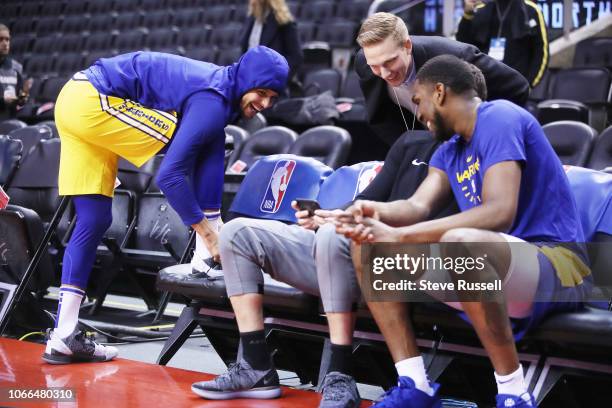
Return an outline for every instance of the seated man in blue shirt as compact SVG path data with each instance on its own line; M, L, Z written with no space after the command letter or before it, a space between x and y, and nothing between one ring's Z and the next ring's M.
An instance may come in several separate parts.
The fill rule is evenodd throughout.
M408 244L440 243L461 256L472 256L484 246L490 255L478 280L503 282L503 297L512 301L471 301L461 296L458 302L445 302L450 306L463 311L476 331L493 365L498 388L497 407L529 407L537 405L527 389L513 337L512 323L523 328L532 326L553 310L569 310L579 306L592 287L592 279L587 261L578 245L566 244L573 249L565 249L559 244L584 242L575 202L562 166L536 119L523 109L505 100L483 102L477 97L475 81L469 65L454 56L443 55L431 59L418 72L413 101L418 107L418 117L438 139L446 141L433 155L426 178L411 198L389 203L358 201L337 219L337 231L353 239L352 256L363 293L367 298L366 273L361 255L363 242L396 242ZM437 384L429 382L408 316L407 305L399 302L367 302L401 374L398 383L376 407L441 407ZM451 199L451 192L462 212L427 222L428 216ZM456 283L460 271L451 269L447 271Z

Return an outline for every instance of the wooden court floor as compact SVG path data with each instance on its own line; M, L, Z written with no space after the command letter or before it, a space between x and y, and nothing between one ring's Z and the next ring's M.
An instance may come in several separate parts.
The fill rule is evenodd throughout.
M200 398L190 391L190 387L193 382L211 379L212 375L203 373L122 359L104 363L98 363L63 365L51 365L44 363L41 359L44 347L39 344L4 338L0 338L0 407L98 407L109 408L132 407L197 407L216 408L220 407L257 408L318 407L319 394L311 391L304 391L283 387L283 397L273 400L252 400L208 401ZM77 399L73 402L63 402L38 400L26 402L9 400L8 390L23 389L49 389L55 387L65 387L73 389ZM370 402L363 402L362 407L370 406Z

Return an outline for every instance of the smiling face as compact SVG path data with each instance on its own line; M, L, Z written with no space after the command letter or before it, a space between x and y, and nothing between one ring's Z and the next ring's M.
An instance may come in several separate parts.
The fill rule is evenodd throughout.
M412 45L409 39L402 44L398 44L397 40L392 36L388 36L385 40L371 45L363 46L364 56L373 73L383 79L390 85L395 87L401 85L405 80L412 63Z
M414 94L412 98L413 103L417 106L417 119L429 129L437 140L444 141L449 140L455 133L445 117L445 111L442 107L446 91L444 85L440 83L436 84L424 83L418 80L414 84Z
M254 117L259 112L272 106L275 102L278 96L278 93L270 89L257 88L249 91L244 94L241 99L240 105L243 116L249 119Z

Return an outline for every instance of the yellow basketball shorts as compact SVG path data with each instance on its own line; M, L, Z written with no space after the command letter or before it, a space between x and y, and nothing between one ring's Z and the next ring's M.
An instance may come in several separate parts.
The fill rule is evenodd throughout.
M134 101L100 94L87 79L83 73L78 73L64 85L58 97L55 108L55 119L61 141L61 150L59 174L59 195L101 194L112 198L117 174L118 158L122 157L139 167L163 148L171 140L177 125L176 114L147 108Z

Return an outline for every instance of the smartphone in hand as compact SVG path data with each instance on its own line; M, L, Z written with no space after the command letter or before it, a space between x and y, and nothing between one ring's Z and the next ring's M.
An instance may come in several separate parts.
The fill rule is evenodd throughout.
M302 211L308 211L309 216L311 217L314 215L314 211L321 208L319 203L315 200L298 198L294 201L296 201L298 208Z

